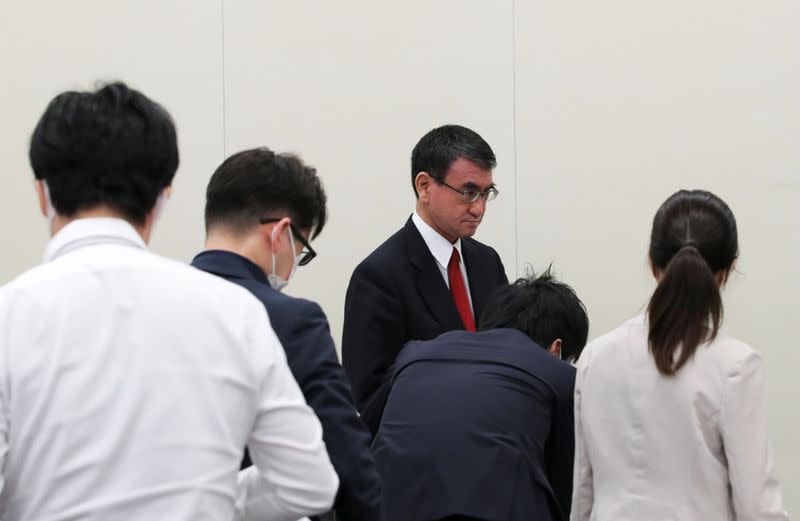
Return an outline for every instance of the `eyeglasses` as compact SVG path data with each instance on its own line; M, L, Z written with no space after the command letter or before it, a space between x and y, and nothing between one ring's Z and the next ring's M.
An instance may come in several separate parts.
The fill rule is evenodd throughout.
M443 185L460 194L462 200L466 203L472 204L480 198L482 198L485 203L496 198L499 192L495 187L490 187L482 192L474 189L466 190L460 190L450 185L443 181L436 180L436 182Z
M295 239L302 243L303 249L300 254L299 266L304 266L311 262L317 255L307 240L303 236L298 228L296 228L294 224L290 223L289 225ZM260 224L265 224L279 221L284 218L263 217L259 219Z

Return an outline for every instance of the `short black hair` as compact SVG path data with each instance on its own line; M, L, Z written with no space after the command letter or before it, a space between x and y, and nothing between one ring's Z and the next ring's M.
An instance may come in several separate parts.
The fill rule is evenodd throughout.
M226 159L211 176L206 192L205 223L207 232L217 227L223 227L235 233L243 233L258 225L261 218L273 216L271 212L286 211L294 225L301 229L310 229L312 238L318 236L327 221L326 197L322 184L313 167L308 166L296 155L283 153L278 155L266 147L240 151Z
M548 269L539 276L533 275L521 278L496 290L488 301L480 322L482 330L498 328L513 328L521 331L546 350L557 338L562 340L561 354L563 359L572 362L579 357L587 341L589 322L585 307L571 287L555 278Z
M93 92L66 91L52 99L31 136L29 157L36 179L45 181L54 207L58 214L69 217L104 204L135 224L142 224L164 188L171 184L179 163L176 129L171 117L165 109L141 93L120 82L104 85Z
M415 184L416 176L421 172L426 172L439 182L444 181L446 173L454 161L460 158L464 158L476 164L482 169L491 170L496 166L496 158L494 152L485 140L476 132L463 126L450 124L433 129L423 136L415 146L412 152L411 163L411 177L413 190L418 196Z

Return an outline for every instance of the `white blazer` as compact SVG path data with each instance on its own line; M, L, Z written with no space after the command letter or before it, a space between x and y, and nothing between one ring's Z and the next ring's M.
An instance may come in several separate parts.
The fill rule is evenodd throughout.
M767 421L763 393L763 377L760 356L746 344L722 335L709 344L699 347L693 358L672 377L661 376L648 349L648 328L643 314L587 345L579 361L575 395L576 454L571 519L577 521L652 521L787 520L767 440Z

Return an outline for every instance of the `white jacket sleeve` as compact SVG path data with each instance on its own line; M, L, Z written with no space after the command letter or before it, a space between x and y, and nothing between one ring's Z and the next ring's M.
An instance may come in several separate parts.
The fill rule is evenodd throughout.
M237 501L237 512L240 519L258 521L295 521L301 517L323 513L331 508L338 490L339 481L330 461L322 437L322 428L312 409L308 406L287 364L285 353L271 327L265 327L262 318L260 331L255 334L257 349L271 349L271 358L264 372L258 412L247 445L254 466L239 472L240 496Z
M591 516L594 498L592 466L588 456L586 444L586 439L582 426L583 419L582 414L582 385L588 365L589 353L585 350L578 364L576 378L574 402L575 411L574 415L575 429L575 452L573 479L573 492L570 519L574 521L588 521Z
M788 520L788 515L783 509L779 484L774 475L774 465L767 435L767 418L764 400L762 366L760 356L755 351L746 358L728 375L720 409L720 422L728 467L735 516L738 521Z

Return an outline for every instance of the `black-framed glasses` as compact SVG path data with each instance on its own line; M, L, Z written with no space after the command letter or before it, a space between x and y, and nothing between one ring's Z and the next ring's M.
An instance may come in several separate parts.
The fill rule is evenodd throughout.
M443 185L460 194L462 200L466 203L472 204L480 198L484 199L484 202L488 202L496 198L499 192L495 187L490 187L482 192L474 189L462 190L456 188L443 181L436 180L436 182Z
M300 254L299 266L304 266L311 262L316 256L316 253L309 243L303 236L298 228L290 221L289 226L295 239L302 243L303 249ZM259 219L260 224L265 224L274 222L278 222L283 219L283 217L279 218L269 217L264 217Z

